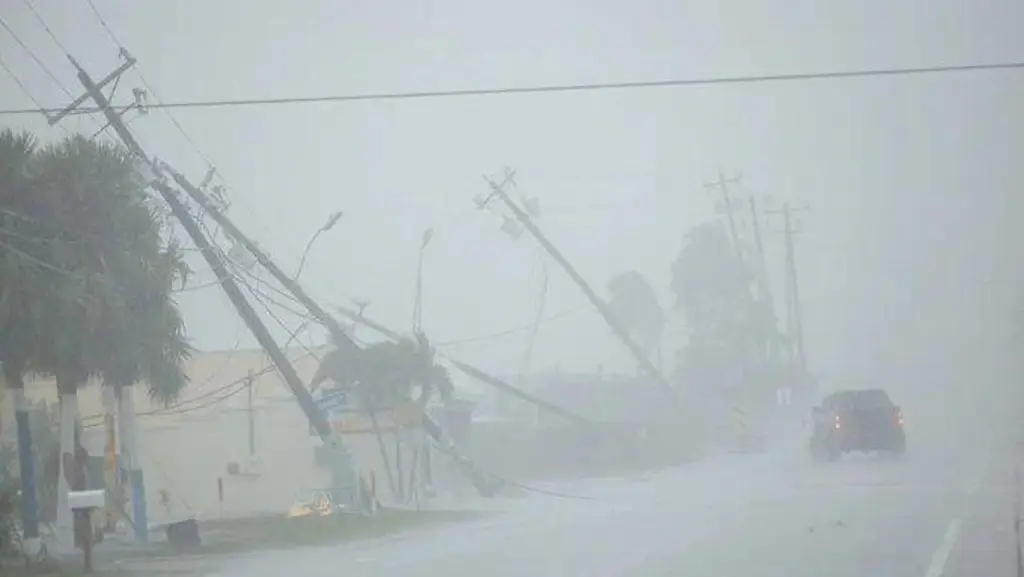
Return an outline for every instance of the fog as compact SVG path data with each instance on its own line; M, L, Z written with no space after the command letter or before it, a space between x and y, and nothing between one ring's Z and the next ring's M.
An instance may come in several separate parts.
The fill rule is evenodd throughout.
M300 280L326 306L368 301L367 316L404 332L411 323L421 236L429 228L435 236L423 254L423 327L443 352L515 382L522 374L549 372L635 374L636 362L570 279L527 234L511 240L497 211L478 211L472 202L506 166L517 170L515 195L539 199L538 225L602 296L608 279L630 269L645 275L669 315L662 346L670 373L689 326L671 289L671 267L690 228L711 221L724 222L705 184L722 172L743 176L729 191L739 203L753 195L766 206L807 206L799 215L795 248L809 370L821 379L815 397L763 422L767 451L746 457L720 451L695 464L677 466L648 481L536 481L595 498L582 504L532 495L523 501L458 505L496 507L506 512L484 530L449 527L413 543L380 546L364 554L344 547L227 563L225 571L281 570L319 576L344 566L353 574L395 574L419 563L450 575L525 575L682 574L683 568L719 575L920 575L987 574L968 558L994 522L980 512L1009 507L1008 497L994 489L977 506L964 496L991 481L993 460L1009 467L1022 368L1012 320L1022 302L1024 276L1019 265L1024 175L1024 74L1009 70L577 92L155 110L130 122L146 149L199 182L212 162L231 202L228 215L287 270L296 271L311 236L335 210L345 215L309 249ZM128 2L93 0L110 28L140 62L124 79L128 88L145 84L164 103L906 68L1017 61L1024 57L1024 5L1010 0L946 0L852 3L683 1L517 3L424 2ZM909 449L905 462L853 455L819 468L805 456L809 407L831 391L883 387L906 414ZM97 79L118 65L117 48L85 2L33 2L67 50ZM178 294L192 342L202 352L258 347L220 290L215 286ZM6 0L0 14L74 95L79 93L72 66L24 2ZM0 58L45 106L61 107L70 99L11 37L0 34ZM763 216L766 263L779 315L783 309L785 250L779 218ZM73 118L52 129L39 117L18 115L3 120L52 140L69 131L96 132L95 119ZM958 519L961 560L930 569L949 519ZM34 106L9 77L0 75L0 110ZM262 315L282 343L305 319L278 309L284 327ZM883 491L815 494L874 482L903 486L902 498ZM837 521L848 523L845 536L810 535L806 526ZM198 254L190 255L196 287L216 278ZM455 374L458 390L491 395L489 387ZM533 342L528 329L543 297L544 319ZM300 341L322 345L324 331L312 328ZM740 234L749 242L752 226L743 217ZM360 328L361 340L381 338Z

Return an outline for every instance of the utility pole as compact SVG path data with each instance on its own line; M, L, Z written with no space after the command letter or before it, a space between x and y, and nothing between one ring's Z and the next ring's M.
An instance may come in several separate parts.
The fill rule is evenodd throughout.
M807 376L807 363L804 340L801 305L794 245L794 238L799 232L794 228L793 214L809 209L807 207L793 208L789 203L785 203L781 210L766 212L774 214L781 214L783 218L783 232L786 252L785 265L787 316L787 332L791 342L792 354L803 379Z
M752 193L748 199L752 225L759 261L758 279L760 291L759 298L770 323L770 333L767 353L769 362L777 354L779 333L777 316L775 310L775 303L770 281L767 271L767 263L760 225L760 214L758 210L756 197Z
M765 252L760 227L760 216L758 212L756 197L753 195L749 195L749 207L751 215L753 232L754 232L756 246L762 266L762 270L766 268Z
M730 233L737 256L740 262L744 261L742 249L734 214L734 206L730 195L728 185L740 183L742 179L742 174L737 174L731 177L726 178L722 170L718 170L718 181L703 184L705 189L717 189L720 193L722 197L722 206L721 211L725 213L727 217Z
M173 215L181 224L215 274L228 297L247 326L271 359L296 398L299 405L324 443L336 450L339 455L344 454L340 437L332 432L329 424L283 352L242 292L220 253L206 237L174 189L161 179L160 171L128 129L102 92L100 88L74 59L69 57L78 72L78 78L85 88L86 96L81 97L56 117L50 119L51 124L55 123L86 99L91 97L122 141L154 174L151 184L170 208ZM229 228L224 225L229 223L212 204L203 194L190 185L191 189L185 188L208 212L221 216L218 222L229 232L239 232L233 225ZM350 473L349 477L350 487L354 487L356 503L362 504L365 493L361 481L349 458L346 465ZM135 61L129 55L128 60L119 70L127 70ZM180 184L185 178L175 173L174 178ZM258 258L263 253L254 253ZM283 275L283 271L274 268Z
M513 182L515 171L506 171L504 183L499 184L485 176L492 192L479 205L483 208L491 198L497 197L504 203L522 225L573 280L610 327L613 333L630 351L635 357L641 369L657 383L682 412L683 406L681 399L675 390L646 354L637 344L608 307L607 303L595 292L560 251L550 241L533 222L531 216L522 208L516 204L503 188Z

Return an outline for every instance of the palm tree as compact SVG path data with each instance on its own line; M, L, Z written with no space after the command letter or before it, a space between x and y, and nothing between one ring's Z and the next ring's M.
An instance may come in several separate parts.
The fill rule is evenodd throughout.
M28 407L24 395L24 376L40 341L32 318L40 311L36 288L45 283L40 270L21 255L38 248L39 223L32 218L34 198L31 192L30 163L36 151L35 140L28 134L5 130L0 133L0 363L7 387L13 391L21 485L23 500L21 505L22 527L26 541L39 538L36 471Z
M418 333L414 337L392 342L388 341L375 343L361 350L347 343L335 347L322 360L310 384L311 391L315 391L326 379L331 379L337 387L353 391L362 408L368 415L384 463L391 463L378 423L378 413L411 402L415 404L419 415L436 392L445 403L454 398L454 389L449 372L445 367L436 363L434 349L425 335ZM398 490L389 465L385 470L393 495ZM436 436L436 428L430 427L427 431Z
M164 242L160 216L145 192L145 183L137 176L135 159L119 146L92 143L82 137L73 137L32 154L26 171L28 184L21 194L26 211L53 234L34 251L33 262L47 265L37 275L48 275L45 279L21 283L21 290L28 292L19 321L30 330L25 364L11 368L13 372L27 369L54 375L61 400L60 414L61 468L75 451L75 425L77 418L77 392L91 377L102 376L115 385L128 386L141 379L149 383L151 396L166 402L175 399L186 382L181 364L189 353L180 315L171 297L173 282L187 272L176 244ZM66 506L66 490L75 476L63 469L58 494L58 529L70 530L70 512Z
M339 387L354 390L364 405L379 409L392 407L397 403L412 400L424 406L437 392L444 402L453 398L454 390L449 372L444 366L436 363L434 349L425 335L418 333L414 338L375 343L363 349L348 346L334 347L322 360L309 386L313 392L329 378Z

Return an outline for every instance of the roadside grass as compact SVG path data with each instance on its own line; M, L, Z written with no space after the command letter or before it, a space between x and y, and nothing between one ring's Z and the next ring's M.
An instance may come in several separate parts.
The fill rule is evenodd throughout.
M129 555L131 557L147 557L196 554L224 554L343 543L390 536L441 525L478 519L487 514L479 511L431 510L421 511L394 509L383 509L374 517L337 515L288 518L281 516L201 521L198 526L203 543L199 549L186 553L174 553L167 544Z
M384 509L374 517L341 515L289 518L278 516L201 521L198 527L203 543L200 548L186 552L174 551L164 542L142 550L126 551L104 561L97 559L93 573L85 573L78 556L59 565L39 566L7 565L0 567L0 577L106 577L136 575L148 577L202 575L212 570L227 556L259 551L285 550L298 547L331 545L399 535L448 524L475 520L495 513L475 511L431 510L424 511Z

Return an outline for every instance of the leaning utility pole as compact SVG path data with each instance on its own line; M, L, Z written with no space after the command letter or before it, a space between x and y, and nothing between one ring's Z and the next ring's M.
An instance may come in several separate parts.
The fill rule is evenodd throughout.
M751 194L748 200L753 232L758 255L758 280L760 291L759 298L768 318L771 333L769 337L768 352L769 362L776 355L778 346L778 321L775 309L775 303L770 281L767 271L767 260L760 227L760 217L755 196Z
M807 207L793 208L786 202L781 210L767 212L783 215L783 231L786 249L785 272L787 295L787 332L792 342L793 355L804 378L807 373L807 363L804 340L801 305L794 246L794 236L799 233L794 228L792 215L796 212L807 210Z
M362 481L343 448L340 436L333 433L329 424L283 352L242 292L220 253L205 235L180 198L179 193L161 179L161 170L146 153L90 76L74 59L69 57L78 72L78 77L86 90L86 96L80 98L50 121L53 125L88 98L93 99L119 137L133 154L143 161L145 167L154 171L154 177L150 182L170 208L174 217L180 222L218 279L223 289L241 317L282 376L319 437L340 455L346 455L344 468L349 470L349 489L353 490L354 504L364 505L369 492L365 492ZM127 70L135 61L131 57L119 70ZM204 209L213 208L212 203L206 202ZM227 219L217 219L223 227ZM179 182L184 179L179 175L174 175Z
M677 392L640 347L635 342L601 297L589 285L560 251L551 242L533 222L529 214L515 203L503 188L513 181L514 171L506 171L505 182L498 184L489 178L485 177L491 189L491 194L480 203L481 208L485 206L491 198L497 197L504 203L522 225L563 269L576 284L607 323L616 337L624 344L636 358L641 369L653 378L680 410L684 407Z
M735 219L734 210L734 206L729 192L728 185L739 183L742 179L742 174L737 174L731 178L726 178L721 170L718 171L718 180L714 182L704 184L705 189L717 189L720 193L722 197L722 211L726 213L729 226L730 233L737 256L740 262L744 261L742 248Z

